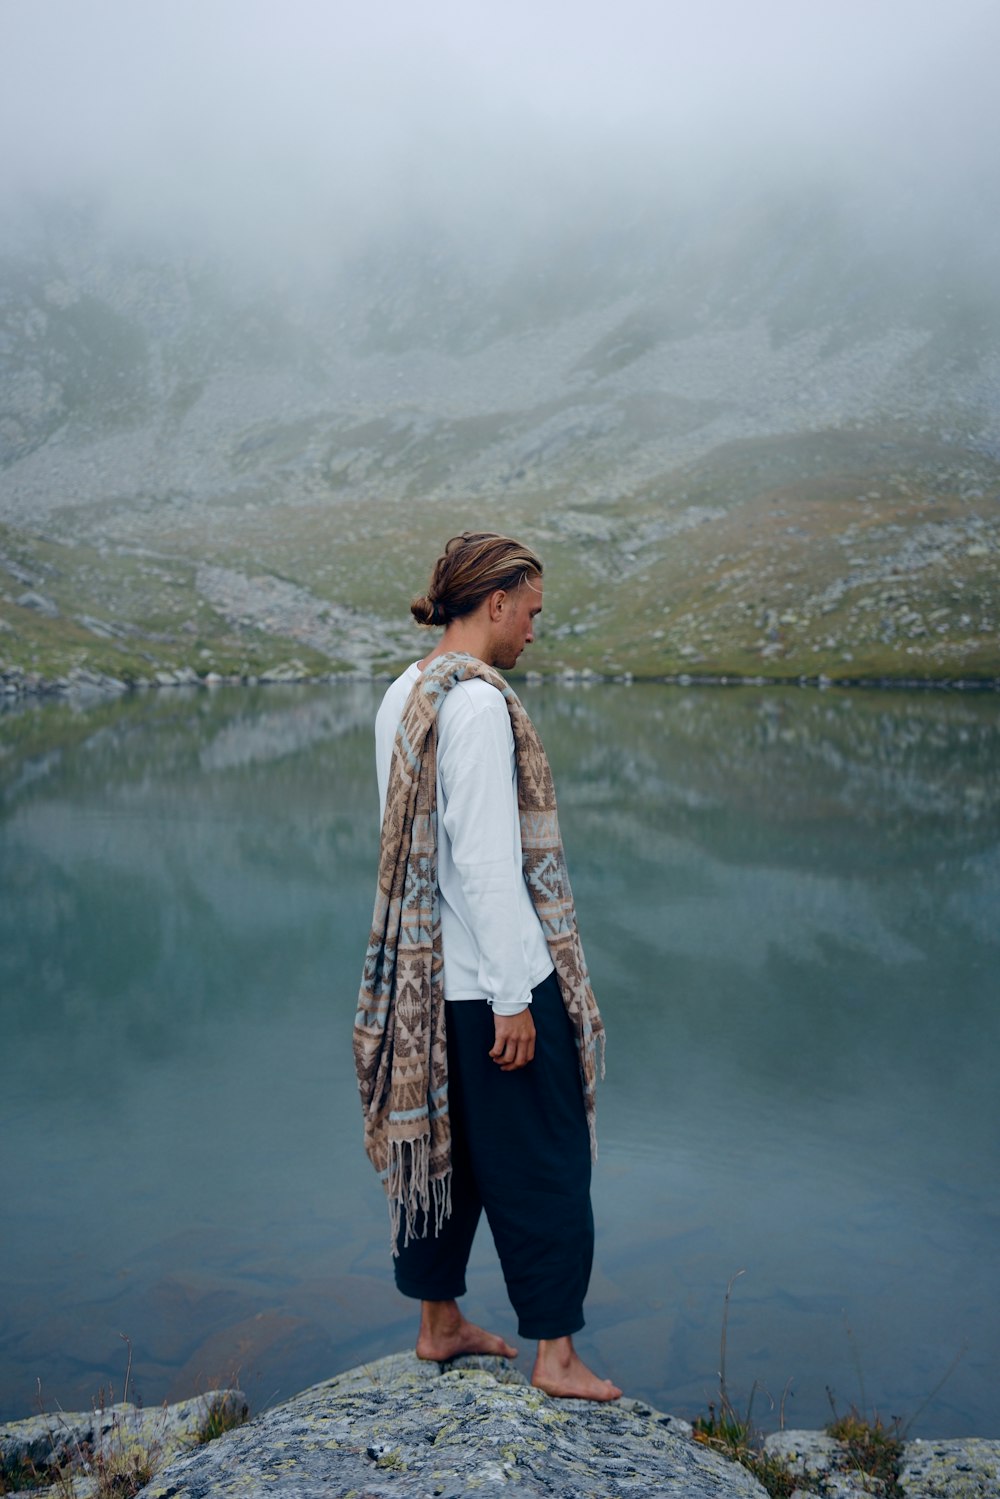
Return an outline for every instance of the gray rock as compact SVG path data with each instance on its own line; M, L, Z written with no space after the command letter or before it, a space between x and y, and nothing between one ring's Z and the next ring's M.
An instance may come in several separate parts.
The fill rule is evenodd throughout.
M664 1494L690 1499L762 1499L764 1490L748 1471L691 1440L688 1424L630 1399L607 1405L551 1398L530 1387L520 1373L497 1359L467 1357L442 1368L402 1353L342 1374L257 1417L251 1424L172 1462L143 1492L147 1499L210 1499L261 1493L305 1499L352 1494L371 1499L428 1499L515 1492L520 1496L558 1496L562 1499L643 1499Z
M765 1453L781 1460L792 1474L803 1477L803 1487L795 1491L796 1495L820 1492L828 1499L851 1499L856 1496L880 1491L866 1486L861 1474L848 1466L843 1446L832 1437L822 1432L786 1430L768 1436L765 1440Z
M906 1499L997 1499L1000 1494L1000 1441L970 1438L935 1442L916 1440L904 1443L898 1483ZM851 1461L844 1445L824 1433L805 1431L782 1431L766 1437L765 1450L769 1455L780 1458L794 1474L802 1476L807 1485L795 1492L804 1496L818 1492L828 1499L859 1499L863 1495L884 1493L879 1481L861 1473Z
M110 1463L115 1457L134 1452L147 1452L154 1467L160 1467L194 1445L210 1411L217 1406L239 1419L246 1414L246 1397L238 1390L214 1391L174 1405L148 1408L122 1403L78 1413L45 1413L0 1427L0 1457L5 1465L29 1464L42 1471L56 1464L74 1469L72 1491L77 1499L85 1499L97 1485L93 1475L102 1457ZM55 1493L65 1499L68 1484L64 1481L51 1490L33 1490L37 1493Z
M59 616L59 608L51 599L33 590L28 590L20 595L16 601L19 606L31 609L47 617L54 618Z
M76 621L91 633L103 639L113 639L124 633L120 627L111 623L86 614L76 615Z
M1000 1494L1000 1440L964 1439L940 1441L913 1441L906 1443L900 1471L900 1484L909 1499L996 1499Z
M304 680L308 677L308 671L298 659L287 662L281 663L260 673L259 680L264 683L281 683L296 682Z

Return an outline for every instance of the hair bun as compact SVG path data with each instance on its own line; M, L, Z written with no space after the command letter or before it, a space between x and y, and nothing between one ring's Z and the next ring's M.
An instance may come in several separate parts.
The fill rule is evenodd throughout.
M443 624L444 622L443 612L438 601L422 594L413 600L410 607L411 613L418 624L429 626Z

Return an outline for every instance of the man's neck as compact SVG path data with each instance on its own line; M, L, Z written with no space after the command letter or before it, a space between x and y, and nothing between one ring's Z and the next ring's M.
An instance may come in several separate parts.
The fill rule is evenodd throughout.
M480 628L470 627L470 623L465 620L458 620L447 626L436 648L419 662L420 669L423 670L440 656L450 653L458 653L471 656L487 665L495 665L490 659L489 633Z

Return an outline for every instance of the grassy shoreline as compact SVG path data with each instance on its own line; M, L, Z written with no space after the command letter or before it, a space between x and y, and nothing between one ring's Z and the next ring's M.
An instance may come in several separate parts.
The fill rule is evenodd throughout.
M158 668L155 676L112 673L75 664L55 676L47 677L0 660L0 706L23 700L59 700L73 696L109 698L159 689L278 685L336 685L351 682L386 682L409 663L402 661L388 669L369 672L359 670L307 671L296 662L281 661L256 672L223 674L213 670L199 673L190 667ZM507 673L512 682L574 686L593 686L610 684L724 688L754 687L951 692L1000 692L1000 675L924 676L830 676L823 674L772 675L767 674L603 672L586 667L543 672Z

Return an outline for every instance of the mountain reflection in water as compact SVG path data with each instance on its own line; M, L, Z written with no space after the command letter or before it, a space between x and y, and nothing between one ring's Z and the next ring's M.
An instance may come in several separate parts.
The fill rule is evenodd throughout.
M523 690L551 757L585 946L609 1031L608 1076L599 1099L598 1256L581 1351L634 1395L689 1418L715 1394L725 1284L741 1268L729 1316L729 1391L744 1404L755 1379L777 1400L789 1379L786 1424L822 1425L831 1384L841 1407L867 1398L884 1415L914 1416L962 1348L965 1356L916 1420L912 1435L996 1434L998 1320L993 1270L998 1234L997 972L1000 896L1000 705L993 695L542 686ZM362 1151L349 1036L373 896L377 835L371 732L378 685L155 694L76 713L59 704L0 717L0 959L6 1068L0 1112L6 1149L0 1348L0 1420L31 1413L37 1387L65 1409L88 1406L100 1387L122 1389L124 1331L135 1347L134 1386L148 1405L238 1376L256 1407L411 1341L413 1310L392 1288L385 1206ZM470 1270L469 1312L510 1335L514 1323L485 1228ZM776 1425L759 1394L754 1415Z

